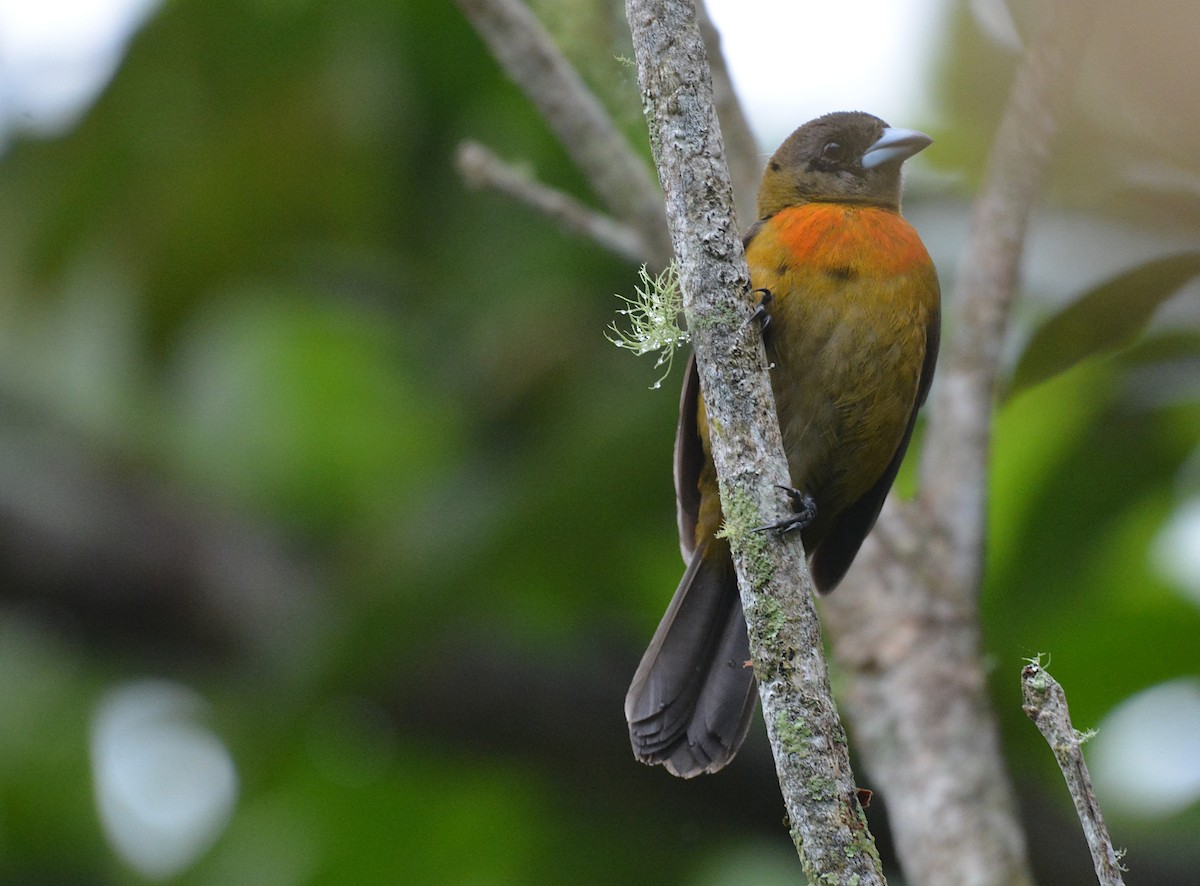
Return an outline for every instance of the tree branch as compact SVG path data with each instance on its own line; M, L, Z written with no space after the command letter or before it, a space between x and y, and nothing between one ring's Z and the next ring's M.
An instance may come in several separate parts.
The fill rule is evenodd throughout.
M977 209L973 241L964 258L954 339L947 348L930 406L931 416L922 466L922 491L917 503L889 502L842 589L825 601L825 614L847 682L845 702L870 773L888 800L897 850L909 881L927 884L1022 884L1031 882L1025 846L986 690L976 603L982 554L984 486L990 432L991 403L1029 208L1044 184L1051 141L1071 87L1071 76L1086 32L1083 0L1058 0L1021 66L989 165L986 187ZM738 399L753 411L767 409L731 344L724 344L716 362L731 369L736 387L707 376L701 383L715 405L722 391L736 390ZM706 275L701 260L684 287L702 305L745 279ZM735 477L729 486L748 508L767 507L752 492L779 475L774 461L752 480ZM726 244L724 231L705 230L702 254L727 272L739 250ZM705 170L682 165L691 174L683 190L727 200L722 169L718 188ZM696 112L696 96L676 83L666 93L678 111ZM683 127L672 128L668 138L657 125L660 150L680 152L672 142L688 134ZM693 324L701 366L708 364L705 324ZM722 447L744 428L723 418ZM628 0L632 26L661 26L631 15L646 4ZM716 128L710 117L701 118L693 134L700 139ZM758 643L752 602L746 601L753 645ZM654 77L661 54L640 65ZM754 186L738 183L748 199Z
M993 398L1008 321L1016 294L1026 229L1031 211L1044 190L1054 139L1075 87L1074 73L1086 42L1091 6L1083 0L1057 0L1046 8L1047 19L1020 66L988 160L983 190L976 204L971 237L961 259L954 308L956 333L944 355L939 385L933 391L929 407L931 418L921 465L921 499L949 541L955 587L978 587L983 557L986 477L990 444Z
M921 490L916 503L889 502L842 589L826 601L824 610L839 662L847 671L846 707L870 773L888 800L897 850L908 880L928 885L1032 883L1025 846L986 689L977 606L983 548L987 459L990 441L992 400L1006 324L1014 296L1025 228L1031 208L1044 185L1053 137L1071 94L1074 70L1087 32L1083 0L1057 0L1020 67L989 162L986 183L975 213L973 235L963 259L953 330L931 398L929 426L921 466Z
M636 230L594 210L561 191L539 182L523 170L505 162L486 147L474 141L465 141L458 146L456 165L464 180L472 186L492 188L534 208L567 230L585 237L621 257L635 263L643 262L652 250Z
M0 603L28 604L99 644L106 642L164 660L199 658L210 664L245 657L277 658L300 642L311 642L330 616L324 609L324 584L318 562L301 556L272 531L227 513L211 513L181 500L177 492L124 466L107 465L102 455L56 423L25 419L12 402L0 397L6 428L0 436L0 485L5 491L0 507Z
M1107 830L1082 752L1080 736L1072 726L1064 690L1059 683L1038 664L1031 662L1022 669L1021 680L1025 712L1035 724L1048 743L1064 776L1090 850L1100 886L1123 886L1120 861Z
M827 877L835 882L882 883L880 862L858 802L844 735L830 692L819 627L812 602L812 586L799 544L751 531L782 509L772 483L787 484L788 473L760 334L750 319L749 277L733 213L732 197L704 47L692 0L627 0L626 6L644 100L666 205L711 433L712 447L764 714L795 842L809 881Z
M671 256L658 190L642 157L633 150L598 99L558 49L548 33L521 0L458 0L458 5L507 73L532 101L589 182L592 189L613 215L637 230L650 249L640 260L664 267Z

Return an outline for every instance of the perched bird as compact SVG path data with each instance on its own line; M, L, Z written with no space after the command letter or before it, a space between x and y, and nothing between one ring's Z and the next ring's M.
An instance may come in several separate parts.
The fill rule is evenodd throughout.
M830 592L844 576L877 517L903 457L933 375L939 340L939 287L935 269L917 233L900 215L901 165L933 141L921 132L892 128L870 114L838 112L810 121L789 135L768 162L758 195L756 220L743 237L753 287L763 294L768 319L763 334L795 502L804 512L796 518L815 584L820 592ZM718 770L732 759L745 738L757 699L745 625L728 543L716 535L722 516L705 412L693 359L688 364L676 440L675 471L680 542L687 569L633 679L624 705L635 756L685 778Z

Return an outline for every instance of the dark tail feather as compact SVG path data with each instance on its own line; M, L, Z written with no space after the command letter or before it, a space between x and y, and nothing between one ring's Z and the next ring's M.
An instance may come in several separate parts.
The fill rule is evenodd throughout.
M727 543L712 538L697 549L635 675L626 698L625 710L635 757L648 764L663 764L672 774L686 778L720 769L732 759L746 737L756 698L753 670L746 664L749 657L747 633Z

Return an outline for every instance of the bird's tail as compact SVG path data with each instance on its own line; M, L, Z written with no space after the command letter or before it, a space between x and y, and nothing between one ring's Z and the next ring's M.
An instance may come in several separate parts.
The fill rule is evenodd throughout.
M755 682L749 659L747 632L727 542L711 538L696 548L679 586L635 674L624 705L635 757L647 764L663 764L672 774L686 778L720 769L733 758L747 734L756 699Z

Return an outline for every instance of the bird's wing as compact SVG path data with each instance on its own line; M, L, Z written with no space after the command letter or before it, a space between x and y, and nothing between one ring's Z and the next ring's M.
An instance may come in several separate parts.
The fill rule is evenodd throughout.
M693 353L688 359L680 402L680 408L674 454L674 474L677 502L677 514L681 551L685 563L690 562L696 545L695 536L700 503L699 480L704 461L703 446L698 427L699 380Z

